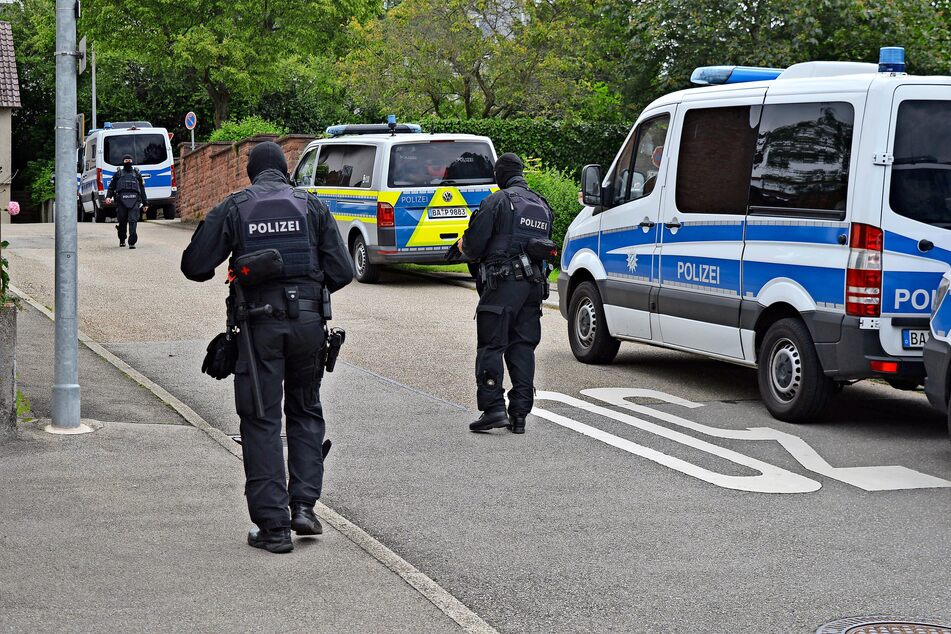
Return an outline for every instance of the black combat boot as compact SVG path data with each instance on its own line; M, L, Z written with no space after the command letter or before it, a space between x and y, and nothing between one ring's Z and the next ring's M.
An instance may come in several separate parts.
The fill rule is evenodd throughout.
M509 426L508 416L504 410L494 412L484 412L477 421L470 423L469 427L471 431L486 431L497 428L501 428Z
M266 530L255 527L250 530L248 534L248 544L256 548L264 549L272 553L290 553L294 548L289 528L279 528L270 530Z
M517 415L509 414L509 423L508 428L515 434L525 434L525 415Z
M315 514L313 510L313 506L305 503L291 503L291 526L293 531L299 535L318 535L322 534L322 526Z

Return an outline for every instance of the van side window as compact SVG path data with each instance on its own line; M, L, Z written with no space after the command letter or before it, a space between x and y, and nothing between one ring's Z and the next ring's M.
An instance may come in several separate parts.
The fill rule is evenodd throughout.
M328 144L322 147L318 160L314 184L320 186L328 186L370 188L372 179L376 151L375 147L359 145Z
M777 210L818 211L831 210L845 212L853 134L854 110L852 104L839 102L772 104L764 106L754 156L750 189L751 212Z
M642 122L636 130L622 152L611 180L611 186L614 193L614 205L620 205L649 195L653 190L663 155L663 149L669 125L669 115L665 114Z
M294 174L294 181L299 186L309 186L311 183L314 169L314 165L316 161L318 149L314 148L305 154L300 160Z
M622 151L615 166L615 170L610 179L610 184L614 205L619 205L629 201L629 187L631 179L631 169L633 150L637 140L637 130L631 136L629 141Z
M679 154L676 182L676 206L683 213L746 214L749 191L750 172L760 111L760 106L733 106L717 108L692 109L685 114Z
M897 213L910 219L943 228L951 228L951 101L905 100L899 105L897 117L889 201L891 209Z
M85 170L91 170L96 168L96 153L97 145L95 140L91 140L87 145L84 155L85 157Z

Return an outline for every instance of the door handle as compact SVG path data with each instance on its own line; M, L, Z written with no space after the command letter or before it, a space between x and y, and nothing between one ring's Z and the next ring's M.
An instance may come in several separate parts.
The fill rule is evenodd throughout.
M645 229L650 229L655 227L656 223L652 221L648 218L646 218L641 222L639 223L638 227Z
M666 223L664 223L664 226L668 229L679 229L683 226L682 225L678 220L674 219L673 221Z
M924 253L932 250L935 246L933 242L927 239L923 239L918 242L918 248L920 252Z

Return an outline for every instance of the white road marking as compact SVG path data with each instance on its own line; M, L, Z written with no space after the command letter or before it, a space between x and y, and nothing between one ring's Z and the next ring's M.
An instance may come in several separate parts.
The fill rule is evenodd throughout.
M651 398L690 408L697 408L703 406L659 391L632 388L601 388L581 390L582 394L609 404L718 438L751 441L773 441L778 443L805 468L813 472L868 491L901 490L927 488L951 488L951 482L901 466L833 467L800 437L768 427L751 428L744 430L731 430L707 426L663 411L630 402L627 398Z
M735 490L765 493L808 493L821 489L821 483L804 476L693 437L632 416L614 411L579 399L555 392L539 392L535 399L560 402L596 414L601 415L666 438L723 459L756 470L760 475L735 476L714 472L681 459L663 453L547 410L537 407L532 410L533 414L555 423L680 472L721 487Z

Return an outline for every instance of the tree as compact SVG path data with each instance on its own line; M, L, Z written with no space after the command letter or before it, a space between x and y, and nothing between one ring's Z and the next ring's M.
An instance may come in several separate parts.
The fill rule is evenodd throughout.
M189 83L204 90L212 104L216 129L229 115L232 98L238 94L251 101L266 93L281 90L292 70L303 59L326 54L342 41L341 32L352 17L365 18L378 4L378 0L175 0L114 0L94 4L86 9L82 24L87 35L105 50L152 71L156 75L180 75Z
M369 107L395 109L410 115L460 116L466 118L509 117L523 114L566 116L584 102L597 84L590 71L591 14L596 10L592 3L581 0L404 0L378 18L352 26L358 44L340 65L355 96ZM605 94L596 95L603 106Z

